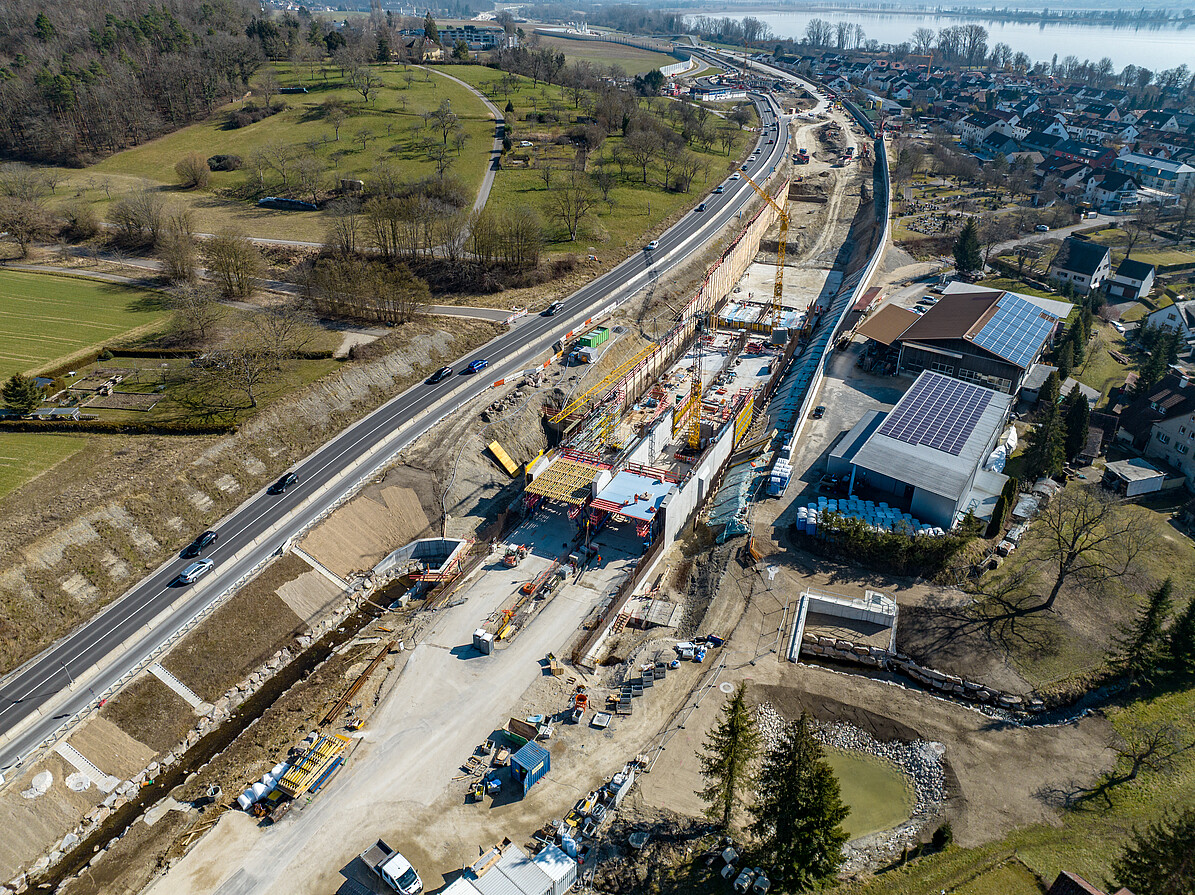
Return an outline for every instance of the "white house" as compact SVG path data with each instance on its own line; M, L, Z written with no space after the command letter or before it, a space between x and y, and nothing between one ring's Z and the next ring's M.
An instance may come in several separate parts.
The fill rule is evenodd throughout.
M1159 157L1129 152L1120 155L1113 164L1116 170L1129 174L1143 186L1181 195L1195 183L1195 168L1183 163Z
M1177 331L1185 341L1195 333L1195 300L1178 301L1169 306L1163 307L1151 313L1145 320L1145 325Z
M1113 277L1108 281L1107 292L1110 297L1137 300L1144 298L1151 291L1155 278L1156 268L1152 265L1126 258L1118 267Z
M1138 205L1138 185L1131 176L1122 172L1105 169L1098 169L1089 175L1084 186L1084 199L1101 212L1112 213L1121 212L1134 208Z
M1070 282L1077 293L1084 294L1100 289L1111 273L1111 254L1108 248L1102 245L1073 237L1067 237L1050 267L1049 276L1056 281L1062 283Z
M1000 126L1002 120L982 112L975 112L960 120L957 125L961 142L965 145L974 147L979 145L993 132Z

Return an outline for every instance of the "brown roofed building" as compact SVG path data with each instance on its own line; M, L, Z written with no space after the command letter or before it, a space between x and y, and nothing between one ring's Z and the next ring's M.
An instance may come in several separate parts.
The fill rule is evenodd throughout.
M1108 895L1104 891L1096 887L1077 875L1066 871L1062 871L1048 890L1048 895ZM1128 889L1122 888L1116 891L1113 895L1134 895Z
M883 307L868 317L856 330L858 334L886 346L892 345L904 332L921 319L915 312L899 306L890 304Z
M929 370L1011 394L1017 393L1029 368L1037 361L1059 325L1071 309L1071 304L998 290L955 283L940 300L898 337L901 371L914 374Z

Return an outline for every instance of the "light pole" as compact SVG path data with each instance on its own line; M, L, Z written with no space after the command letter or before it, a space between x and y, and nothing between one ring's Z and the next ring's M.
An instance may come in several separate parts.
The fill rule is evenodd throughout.
M68 668L64 660L60 660L60 664L63 668L67 675L70 687L73 688L76 682Z

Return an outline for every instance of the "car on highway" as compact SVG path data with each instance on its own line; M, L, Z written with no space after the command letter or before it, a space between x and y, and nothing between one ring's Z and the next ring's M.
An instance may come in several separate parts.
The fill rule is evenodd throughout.
M729 180L736 181L741 179L741 174L738 172L734 172Z
M698 204L696 208L696 212L704 212L707 207L707 203L703 202Z
M189 585L193 583L212 569L214 565L214 561L210 559L202 559L187 566L178 576L176 580L179 585Z
M436 384L443 380L452 374L452 368L446 366L437 371L427 380L428 384Z
M182 551L181 556L184 558L191 558L199 556L207 547L217 542L219 533L209 530L204 532L196 538Z
M266 490L268 494L281 494L300 480L295 472L288 472L282 476Z
M724 185L720 185L716 187L711 191L715 194L720 194L724 193L725 189Z
M478 359L471 362L462 373L475 374L485 369L489 363L487 359Z
M744 164L740 166L740 171L744 171L748 170L748 164Z
M558 301L551 304L542 312L542 316L553 316L561 310L562 310L564 306L563 302Z
M811 419L817 420L823 418L827 408L825 405L817 405L810 414Z
M1043 224L1039 224L1035 226L1035 232L1049 232L1051 228L1047 225Z
M659 240L653 239L645 246L646 250L653 250L659 247Z

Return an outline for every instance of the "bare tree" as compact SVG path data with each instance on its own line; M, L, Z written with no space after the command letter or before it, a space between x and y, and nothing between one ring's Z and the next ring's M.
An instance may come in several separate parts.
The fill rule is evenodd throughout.
M1086 588L1096 589L1123 578L1134 570L1138 557L1152 545L1151 530L1132 517L1125 506L1093 487L1069 487L1059 492L1039 516L1032 530L1031 548L1035 563L1046 571L1050 581L1050 590L1044 601L1029 611L1051 609L1064 585L1082 583Z
M173 203L167 210L162 234L158 241L158 253L163 262L164 271L173 282L184 283L193 281L197 274L197 254L194 235L193 216L189 208L178 203Z
M49 235L52 228L52 220L48 212L40 202L6 196L0 198L0 227L18 246L21 258L26 258L33 243Z
M242 232L229 228L207 240L204 248L208 268L214 273L225 297L244 298L252 294L256 280L264 267L261 255L257 248Z
M165 201L155 189L149 186L144 186L114 203L110 213L112 222L118 230L122 242L128 246L156 245L165 220Z
M267 110L272 107L272 97L278 94L280 87L277 77L272 69L267 69L258 80L258 88L263 96Z
M248 322L249 328L258 336L254 341L272 358L275 370L281 370L285 359L292 357L305 349L314 339L318 331L309 315L294 302L274 305L251 316Z
M450 101L444 98L436 109L429 112L428 117L431 124L440 131L443 143L447 145L449 136L459 125L459 117L452 111Z
M571 179L553 192L553 203L555 215L568 233L571 241L575 241L581 224L589 215L596 206L598 200L586 181L580 176L575 174Z
M544 183L546 189L550 189L552 177L554 172L553 166L545 160L540 163L537 167L538 172L541 179Z
M327 164L322 158L309 152L301 155L294 161L295 184L305 195L309 196L312 204L318 204L318 194L327 173Z
M325 249L336 255L349 256L356 254L360 246L362 222L361 205L357 198L346 197L337 200L329 205L331 221L325 243Z
M206 161L198 152L190 152L175 164L175 171L179 178L179 184L182 189L206 188L210 178L210 170Z
M221 314L219 305L209 288L201 285L187 284L175 290L172 295L171 303L175 313L172 319L173 325L178 336L184 343L194 346L206 346L215 333Z
M371 99L381 87L381 79L369 66L361 66L353 70L350 81L354 89L363 96L364 101L367 105Z

